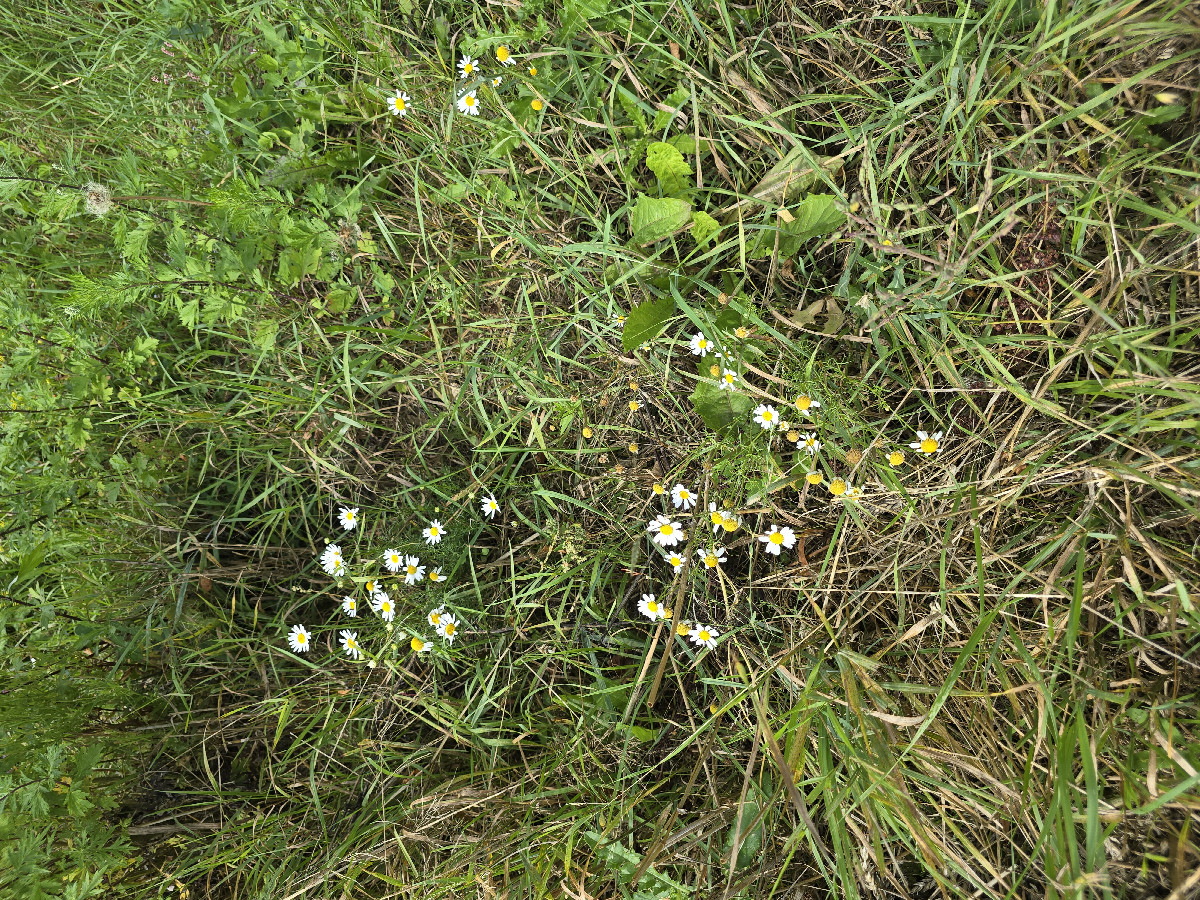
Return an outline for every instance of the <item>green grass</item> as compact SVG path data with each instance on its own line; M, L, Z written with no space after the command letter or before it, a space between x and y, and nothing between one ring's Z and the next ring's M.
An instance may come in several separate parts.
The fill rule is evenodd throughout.
M0 478L19 503L0 525L5 596L19 603L3 634L4 681L35 705L45 678L122 686L93 729L66 713L54 719L64 746L105 746L107 818L135 843L121 862L62 863L63 871L103 871L112 895L210 897L977 897L1188 896L1197 883L1198 460L1197 71L1200 32L1183 4L938 4L925 8L583 1L489 6L163 4L0 12L10 130L3 138L5 253ZM703 423L688 398L708 374L685 344L697 328L734 349L754 403L818 397L821 486L806 485L807 455L747 421L719 435ZM345 592L315 562L326 540L340 540L360 581L393 546L443 568L448 584L390 588L401 630L432 637L424 615L441 602L463 617L462 636L418 659L370 613L351 623L336 610ZM664 508L650 486L683 481L701 493L691 559L713 501L742 515L722 571L673 577L645 540L645 523ZM661 187L644 162L647 142L691 134L689 201L724 224L707 247L682 233L642 249L629 240L629 210ZM833 196L848 218L839 231L754 259L759 234L774 249L782 196L738 205L794 146L830 163L808 189ZM475 119L453 114L454 61L507 41L521 58ZM723 633L708 653L637 616L636 600L648 590ZM659 296L676 302L663 336L627 353L614 317ZM771 559L755 537L774 522L795 528L799 548ZM378 665L346 661L336 635L352 623ZM76 186L108 184L115 209L87 216ZM946 432L943 453L927 460L907 449L916 429ZM287 628L306 623L317 646L302 658L287 649ZM348 536L335 527L338 505L359 506L364 524ZM383 102L399 86L412 96L411 114L393 119ZM830 501L835 476L864 488L859 502ZM434 517L450 531L430 549L419 532ZM503 513L484 522L478 500L491 490ZM44 842L48 858L66 860L62 831Z

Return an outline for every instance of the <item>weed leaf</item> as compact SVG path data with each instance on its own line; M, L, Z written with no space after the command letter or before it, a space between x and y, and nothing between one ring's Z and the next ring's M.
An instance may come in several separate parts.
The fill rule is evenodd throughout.
M665 324L674 313L675 303L672 298L668 297L660 300L649 300L638 305L627 315L622 335L622 346L626 352L630 352L658 335Z

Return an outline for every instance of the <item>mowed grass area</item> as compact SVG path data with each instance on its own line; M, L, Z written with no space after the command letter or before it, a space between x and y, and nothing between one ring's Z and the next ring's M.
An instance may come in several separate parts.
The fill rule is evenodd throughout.
M0 805L0 833L50 875L13 865L0 884L14 896L49 896L699 898L1192 896L1200 884L1198 333L1200 326L1200 13L1181 3L738 3L734 2L345 3L34 4L0 13L6 126L1 134L3 478L4 685L38 714L6 726L12 788L68 797L85 782L112 853L83 854L65 824L81 808ZM630 233L639 195L685 201L721 226L697 241L698 218L646 242ZM740 377L728 427L713 429L695 409L716 361ZM637 612L645 592L721 635L708 650ZM687 526L686 565L677 574L650 541L646 523L663 512ZM652 299L672 310L662 332L625 350L621 317ZM722 566L707 570L694 551L710 545L709 503L740 518ZM72 787L34 755L43 744L101 754ZM389 548L441 569L447 583L404 585L379 562ZM834 231L796 238L810 195L827 195L841 217ZM456 112L463 53L482 61L478 118ZM367 607L366 579L379 577L397 609L391 628ZM687 166L659 178L646 154L668 140ZM452 645L436 637L426 615L442 605L462 621ZM774 525L792 527L798 543L775 558L757 537ZM348 575L326 576L317 560L329 540L343 548ZM685 513L652 489L679 483L701 498ZM788 424L765 431L748 409L770 403ZM697 331L728 351L720 361L689 351ZM909 448L918 430L943 435L935 456ZM349 660L338 642L354 628L366 655ZM312 633L308 653L287 648L295 624ZM448 536L428 546L420 533L436 518ZM354 532L337 525L340 507L360 510ZM830 493L837 478L862 491L855 500ZM814 456L794 443L812 431L823 445Z

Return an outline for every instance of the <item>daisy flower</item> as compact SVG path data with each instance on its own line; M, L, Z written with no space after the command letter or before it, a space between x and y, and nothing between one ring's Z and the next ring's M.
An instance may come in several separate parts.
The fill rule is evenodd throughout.
M354 529L358 523L358 508L341 508L339 514L339 521L345 531L350 531Z
M820 484L823 478L821 471L813 471L806 474L805 478L808 484L815 486Z
M909 444L910 449L917 450L923 454L928 455L934 455L940 453L942 448L941 443L943 432L937 432L930 434L924 431L916 431L917 441Z
M736 390L738 386L739 378L738 374L734 371L729 369L723 369L718 382L718 386L719 390Z
M812 399L808 394L801 394L795 401L794 405L800 414L806 416L811 416L812 409L820 408L821 404L819 401Z
M697 555L702 561L706 569L710 569L715 568L727 561L726 553L724 548L718 545L710 549L705 549L701 548L697 550Z
M388 549L385 553L383 558L384 566L391 572L398 573L403 563L402 556L397 549ZM368 584L373 584L373 582L368 582Z
M473 60L468 54L464 54L457 67L461 79L468 79L475 75L478 69L478 60Z
M496 49L496 57L498 62L502 65L507 66L511 66L516 64L516 60L513 58L509 49L506 45L499 45Z
M666 560L672 567L675 574L678 574L681 570L685 561L684 557L679 552L672 552L666 556Z
M675 630L676 634L682 637L687 637L690 632L691 626L686 620L682 620L677 623Z
M440 583L446 581L447 577L443 575L440 567L431 570L428 575L429 580L434 583Z
M719 632L714 628L710 626L697 625L688 632L692 641L698 646L706 647L710 649L715 648L717 640L720 636Z
M338 577L345 576L345 567L341 549L338 544L328 544L322 554L320 561L322 568L327 574Z
M667 493L664 485L660 483L654 483L652 486L652 493L657 496L663 496Z
M410 640L410 646L414 652L419 653L429 652L432 648L432 642L423 639L415 636Z
M536 77L538 73L537 67L531 64L527 69L527 71L530 77Z
M459 626L459 622L451 613L443 613L440 617L440 621L438 625L438 634L452 644L455 635Z
M815 455L820 450L822 445L815 432L810 432L802 435L800 439L796 442L797 449L805 449L811 454Z
M777 426L780 420L778 412L773 406L765 404L760 404L754 411L754 421L759 424L763 429L770 430Z
M849 487L846 493L843 497L844 500L849 500L856 501L862 498L863 490L859 487Z
M713 345L703 334L698 332L690 339L689 346L693 355L702 356L709 352L713 349Z
M829 485L830 492L835 496L843 496L851 487L844 479L836 478L831 481Z
M735 515L725 516L721 523L721 528L727 533L731 533L737 530L741 524L741 518Z
M673 547L686 537L686 533L679 522L673 521L664 515L659 515L649 523L647 529L653 536L653 541L662 547Z
M901 466L905 460L905 454L900 450L894 450L887 457L889 465L894 468Z
M457 104L459 111L464 114L479 116L479 104L475 90L466 93L458 99Z
M386 622L390 622L394 619L395 613L395 608L388 594L381 592L374 596L372 605L375 612Z
M687 489L683 484L676 484L672 491L672 500L675 508L682 508L688 511L696 505L696 500L692 492Z
M310 644L310 636L308 631L303 625L297 624L292 627L288 635L288 642L291 649L296 652L307 652Z
M420 564L419 558L415 556L405 556L405 584L413 585L424 578L425 566Z
M398 91L395 96L387 98L387 105L394 115L404 117L407 113L407 104L410 99L408 95L402 91Z
M769 531L759 536L759 540L765 544L765 552L779 557L781 549L792 549L796 543L796 537L793 530L789 527L782 528L773 524Z
M368 595L372 595L379 590L379 583L374 579L369 579L363 585L364 589Z
M638 611L651 621L655 621L663 617L663 607L658 603L654 594L649 594L642 594L642 598L638 605Z
M357 617L357 602L355 598L351 596L344 596L341 606L344 612L350 617Z
M444 534L444 529L439 520L433 520L427 528L423 530L422 534L427 544L432 545L441 541Z
M340 642L346 655L356 660L360 659L362 654L362 648L358 641L357 633L349 630L342 630L340 633Z
M436 629L440 627L441 619L445 614L444 607L441 606L430 611L427 615L427 620L431 626Z
M489 495L481 500L481 510L483 515L488 519L492 519L500 508L493 495Z

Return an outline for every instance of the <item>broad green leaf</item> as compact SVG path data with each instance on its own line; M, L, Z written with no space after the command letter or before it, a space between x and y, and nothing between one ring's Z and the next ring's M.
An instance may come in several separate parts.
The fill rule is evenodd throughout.
M761 808L758 802L749 798L741 810L740 833L738 829L736 816L733 824L729 827L724 845L723 857L728 859L733 850L736 831L739 843L735 869L742 869L754 862L761 848L763 833L763 821L754 824L760 813Z
M675 310L675 301L670 296L657 301L648 300L635 307L627 316L622 335L622 344L625 351L630 352L658 335Z
M706 425L719 433L723 432L736 422L744 421L755 405L753 399L743 393L732 391L723 391L713 382L701 381L689 398Z
M846 221L846 214L837 207L835 196L827 194L814 194L807 197L791 210L779 210L778 251L781 258L794 256L805 240L833 232ZM761 231L750 249L751 258L760 259L769 256L775 249L775 229Z
M691 94L687 88L680 87L671 93L665 101L665 105L671 109L667 110L660 110L655 114L654 123L654 131L661 132L668 127L678 111L689 98Z
M774 166L755 187L751 189L749 198L736 204L724 221L728 222L738 217L736 209L761 203L783 206L800 196L817 183L820 169L829 175L840 170L844 161L841 157L820 157L812 154L802 145L798 145Z
M719 223L704 211L695 211L692 215L692 226L691 235L698 247L704 246L709 242L719 229Z
M572 34L582 28L587 21L605 15L609 10L608 0L565 0L561 17L562 26L565 33Z
M646 164L659 179L664 193L670 195L677 195L686 190L693 172L680 151L670 144L663 142L653 142L646 149Z
M692 207L687 201L670 198L654 199L639 193L636 205L630 212L631 231L634 242L640 245L650 244L668 237L686 226L691 219Z

